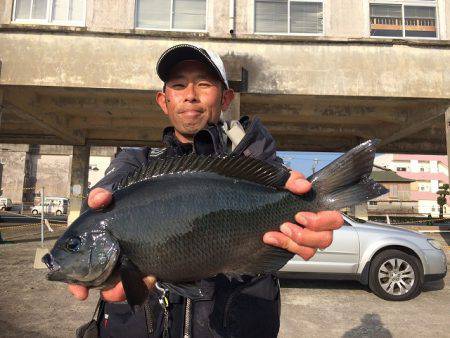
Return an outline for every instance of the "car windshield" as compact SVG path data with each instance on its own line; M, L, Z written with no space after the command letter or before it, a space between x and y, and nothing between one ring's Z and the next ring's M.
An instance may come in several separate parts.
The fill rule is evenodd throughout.
M343 214L347 217L356 222L361 223L365 223L368 221L363 219L362 219L348 215L349 214Z

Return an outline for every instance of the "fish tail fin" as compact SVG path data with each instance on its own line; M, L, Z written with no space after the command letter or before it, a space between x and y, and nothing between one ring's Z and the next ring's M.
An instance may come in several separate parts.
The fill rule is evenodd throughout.
M349 151L319 171L307 178L312 184L312 188L307 197L318 210L337 210L363 203L369 200L387 193L389 190L382 185L374 181L369 177L372 171L374 158L376 151L376 146L380 140L368 140Z

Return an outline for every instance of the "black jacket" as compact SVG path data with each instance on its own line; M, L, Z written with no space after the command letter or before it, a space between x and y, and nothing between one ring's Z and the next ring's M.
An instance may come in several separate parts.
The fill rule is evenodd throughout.
M213 278L201 281L202 288L213 290L211 298L197 301L189 301L172 293L169 298L168 324L170 337L182 337L187 332L193 337L276 337L279 329L280 305L279 283L275 276L250 277L245 275L243 281L229 280L224 276L220 275ZM106 172L106 176L95 185L112 191L123 177L143 165L161 156L171 156L187 154L193 151L198 154L223 154L227 152L226 145L220 126L210 125L195 135L193 144L182 144L175 138L173 128L169 127L164 130L163 137L164 148L124 148L111 163ZM133 315L127 303L116 303L106 304L100 324L100 337L163 337L164 315L156 295L152 295L146 310ZM275 142L258 118L251 120L244 116L240 121L246 132L245 136L232 153L255 157L281 167L282 161L276 155ZM288 176L286 169L286 175L280 178L279 184L283 186Z

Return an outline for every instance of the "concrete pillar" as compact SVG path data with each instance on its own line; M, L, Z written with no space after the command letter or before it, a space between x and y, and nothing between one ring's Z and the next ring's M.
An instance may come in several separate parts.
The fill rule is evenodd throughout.
M367 203L362 204L358 205L357 205L350 208L350 212L349 213L355 217L365 220L368 220L368 210Z
M69 225L79 216L82 203L84 198L86 198L88 187L89 160L90 154L90 146L73 146L73 153L71 165L70 197L70 211L68 217L68 223Z
M446 143L447 155L448 175L450 178L450 107L448 107L445 113L445 118L446 138Z
M240 99L241 94L237 92L235 92L235 96L229 107L227 111L223 112L223 119L227 121L232 120L239 120L240 116L240 107L241 97Z

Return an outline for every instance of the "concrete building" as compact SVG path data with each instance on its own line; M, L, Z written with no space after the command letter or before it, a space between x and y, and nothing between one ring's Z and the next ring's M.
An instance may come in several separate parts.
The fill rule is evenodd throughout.
M396 154L384 154L376 157L375 162L377 165L382 166L396 172L401 177L412 180L410 192L411 199L418 201L418 213L424 216L431 214L434 218L439 216L439 207L436 201L437 197L436 193L441 185L449 182L448 177L448 173L447 160L446 156L428 155ZM450 209L448 205L444 205L444 217L450 217Z
M175 44L188 42L202 45L219 53L225 61L232 85L238 93L234 105L226 116L235 118L242 115L259 116L275 137L281 150L344 151L369 138L381 138L380 152L446 154L446 119L450 122L450 24L450 0L354 0L342 1L320 0L83 0L0 0L0 102L1 106L0 142L20 144L49 144L73 146L70 190L74 214L87 188L89 148L93 146L159 145L161 130L168 123L154 101L154 94L163 87L155 72L156 61L163 50Z
M13 203L23 203L25 208L31 206L35 203L37 195L44 186L46 196L70 197L70 191L72 152L72 146L26 145L2 144L0 148L0 161L2 168L0 171L0 189L1 195L12 199ZM88 186L93 186L96 182L103 177L104 173L116 151L116 147L92 147L90 153L88 173Z

